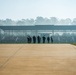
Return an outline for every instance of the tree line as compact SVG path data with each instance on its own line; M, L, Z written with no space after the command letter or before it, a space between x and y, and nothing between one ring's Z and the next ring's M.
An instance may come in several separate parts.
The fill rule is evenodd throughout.
M36 17L36 19L31 18L31 19L26 18L28 19L15 20L9 19L8 18L4 20L2 19L0 19L0 26L3 26L12 25L10 26L15 25L19 26L22 25L26 25L24 26L29 25L76 25L76 18L73 18L73 20L69 18L63 19L59 19L56 17L45 18L40 16Z

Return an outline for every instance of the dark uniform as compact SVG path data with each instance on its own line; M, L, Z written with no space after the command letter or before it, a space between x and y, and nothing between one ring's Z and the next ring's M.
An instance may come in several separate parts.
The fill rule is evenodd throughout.
M27 42L30 43L31 43L32 40L30 36L27 37Z
M30 36L29 38L30 44L32 42L32 38Z
M40 36L37 36L38 43L42 42L41 41L41 40Z
M45 43L46 37L45 36L41 37L43 38L43 43Z
M48 35L47 40L49 44L50 42L50 37Z
M53 39L51 35L51 43L53 43Z
M36 43L36 38L37 37L33 36L33 43Z

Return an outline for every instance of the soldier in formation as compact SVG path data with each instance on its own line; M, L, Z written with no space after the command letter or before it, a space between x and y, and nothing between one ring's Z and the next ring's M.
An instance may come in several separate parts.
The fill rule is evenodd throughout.
M47 40L47 42L50 43L50 37L48 35Z
M36 42L37 39L38 43L41 43L41 37L39 36L38 35L36 39L36 36L30 37L32 36L28 36L27 38L27 42L30 43L32 43L32 39L33 39L33 43L37 43ZM53 42L53 37L51 35L51 39L48 35L47 39L45 36L42 37L43 43L45 43L46 39L49 44L50 42L50 40L52 44Z
M45 36L41 37L43 38L43 43L45 43L46 37Z
M30 43L32 42L32 39L29 35L27 38L27 42Z
M37 37L33 36L33 43L36 43L36 38Z
M37 36L38 43L42 42L41 41L41 37L39 36Z

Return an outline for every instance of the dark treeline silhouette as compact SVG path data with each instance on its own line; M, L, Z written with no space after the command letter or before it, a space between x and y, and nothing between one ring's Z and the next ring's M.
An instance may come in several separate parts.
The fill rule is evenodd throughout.
M0 22L0 26L5 26L12 25L10 26L15 25L19 26L22 25L76 25L76 18L72 19L68 18L64 19L60 19L56 17L52 17L48 18L44 17L46 18L39 16L37 17L36 18L36 19L31 18L33 19L30 19L26 18L28 19L15 20L9 19L7 18L6 20L2 20L1 18Z

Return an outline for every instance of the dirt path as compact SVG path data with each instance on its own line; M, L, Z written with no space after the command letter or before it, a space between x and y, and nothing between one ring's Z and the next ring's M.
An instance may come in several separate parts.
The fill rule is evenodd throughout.
M76 75L76 46L68 44L0 44L0 75Z

